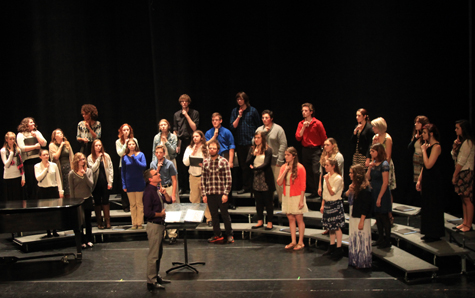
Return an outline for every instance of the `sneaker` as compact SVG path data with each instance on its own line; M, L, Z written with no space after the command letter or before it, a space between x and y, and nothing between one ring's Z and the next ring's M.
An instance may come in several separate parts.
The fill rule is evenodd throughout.
M227 243L234 243L234 239L233 236L228 236L227 239Z
M225 240L224 239L224 237L222 236L214 236L208 239L209 244L210 243L215 243L221 241Z

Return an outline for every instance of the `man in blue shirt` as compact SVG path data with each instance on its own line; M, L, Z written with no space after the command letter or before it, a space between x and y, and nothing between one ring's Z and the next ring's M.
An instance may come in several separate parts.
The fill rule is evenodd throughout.
M231 169L233 168L235 147L233 133L232 135L231 131L224 127L222 127L222 117L220 113L216 112L212 114L212 122L213 128L212 128L206 132L205 137L207 141L207 144L215 140L219 142L220 148L218 154L228 160L229 166ZM229 209L236 209L235 205L235 201L232 195L232 190L229 194Z
M248 153L252 145L252 139L257 128L261 125L260 116L258 112L254 107L250 106L249 98L245 92L240 92L236 94L236 99L238 107L234 108L231 114L231 118L230 122L232 131L234 132L236 143L236 151L240 168L242 173L242 179L243 189L237 192L240 194L251 191L252 178L253 176L250 168L245 165Z
M177 172L172 162L165 158L165 150L164 145L157 145L155 149L155 156L158 158L150 163L150 168L156 170L160 173L161 179L160 186L165 189L168 194L172 199L173 203L177 202L176 195L176 190L177 182L176 175L177 177ZM168 229L167 232L170 239L170 244L176 243L177 231L176 229ZM178 202L179 204L179 197Z

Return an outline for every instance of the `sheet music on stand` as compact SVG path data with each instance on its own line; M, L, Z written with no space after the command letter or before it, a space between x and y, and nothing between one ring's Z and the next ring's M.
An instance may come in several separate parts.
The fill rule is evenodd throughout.
M166 223L176 223L181 222L182 212L183 211L166 211L166 215L165 220Z
M174 203L166 206L166 215L165 222L172 224L188 224L186 223L194 224L192 223L198 224L202 222L204 217L204 213L206 208L206 204L200 203L201 204L193 203Z
M184 220L186 222L198 222L198 223L202 221L204 214L204 210L194 210L188 209L186 212Z

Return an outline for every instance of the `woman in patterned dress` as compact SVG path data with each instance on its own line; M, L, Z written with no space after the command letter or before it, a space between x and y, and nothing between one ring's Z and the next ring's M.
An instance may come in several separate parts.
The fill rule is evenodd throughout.
M253 184L253 189L256 202L256 208L258 221L256 226L251 227L254 229L263 227L264 223L263 211L265 206L267 217L267 223L266 230L271 230L273 227L273 194L275 190L275 184L273 178L273 172L271 167L272 157L272 148L266 143L266 131L257 131L254 136L254 146L251 147L247 157L246 164L248 166L252 169L254 175Z
M466 120L458 120L455 125L456 126L455 130L457 138L454 142L451 153L455 163L455 169L452 180L455 187L455 192L461 197L463 210L463 223L455 228L464 233L465 232L472 230L472 226L474 210L473 203L474 156L475 152L475 147L472 140L473 140L472 134L469 122Z

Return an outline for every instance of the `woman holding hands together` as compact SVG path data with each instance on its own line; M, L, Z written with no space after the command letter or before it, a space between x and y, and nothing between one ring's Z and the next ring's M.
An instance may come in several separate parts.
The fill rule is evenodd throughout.
M328 158L325 162L324 166L327 173L324 177L322 201L321 209L320 210L323 215L322 221L323 229L330 231L330 244L328 250L324 255L329 255L336 259L342 258L343 252L341 245L342 245L342 233L341 228L344 227L345 221L345 217L342 198L343 182L337 160L333 158ZM336 239L336 245L335 242L335 237Z
M298 162L297 150L293 147L288 147L284 154L285 162L281 167L279 177L277 181L278 185L282 185L283 189L282 212L287 214L291 235L292 242L284 247L287 249L300 250L304 248L304 238L305 224L303 218L303 213L308 212L305 198L306 178L306 172L304 166ZM296 238L296 224L298 224L299 230L299 239L298 244Z

